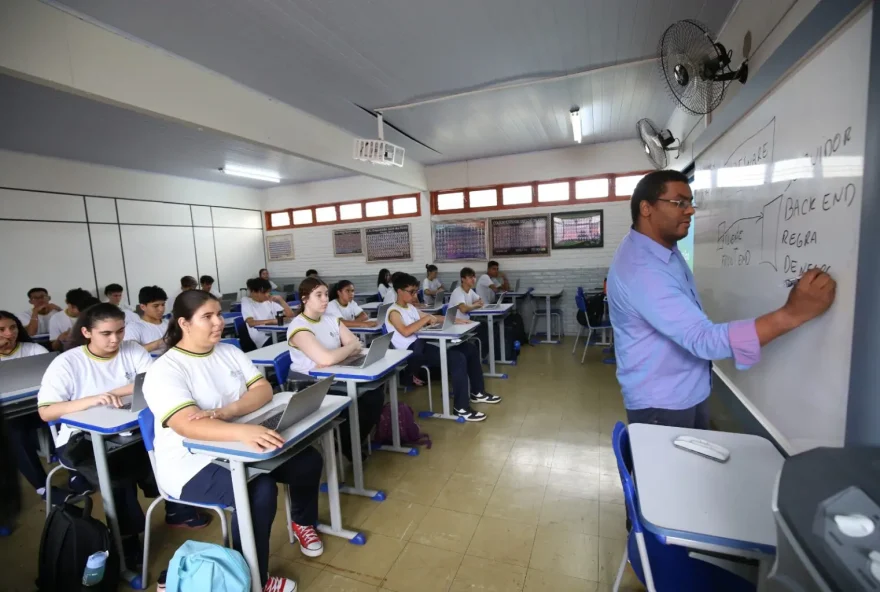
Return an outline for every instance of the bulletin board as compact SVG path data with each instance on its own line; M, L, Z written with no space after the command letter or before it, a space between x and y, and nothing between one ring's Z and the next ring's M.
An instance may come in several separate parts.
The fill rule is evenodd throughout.
M281 235L271 235L266 237L267 252L269 261L273 261L294 260L294 246L292 234L283 234Z
M604 244L604 218L602 209L586 211L555 213L551 215L552 225L552 249L559 249L602 248Z
M550 226L546 215L491 219L491 257L522 256L549 256L550 250Z
M363 241L361 229L345 229L343 230L333 230L333 237L334 256L338 257L359 255L363 255Z
M372 262L395 261L412 261L411 233L409 224L394 225L374 227L365 229L367 261Z
M432 225L434 256L434 262L450 262L466 260L487 260L487 245L488 225L486 219L476 219L474 220L460 220L436 222Z

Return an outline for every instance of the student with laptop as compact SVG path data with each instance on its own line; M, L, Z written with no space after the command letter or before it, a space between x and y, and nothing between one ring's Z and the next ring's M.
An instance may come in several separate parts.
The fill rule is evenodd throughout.
M354 300L355 288L352 282L348 280L341 280L335 284L332 294L329 296L331 299L327 307L325 314L340 318L343 325L350 328L357 327L375 327L377 322L369 319L369 317Z
M164 319L167 295L163 289L157 286L146 286L140 289L138 296L139 307L143 315L134 322L127 323L126 327L125 340L135 341L144 347L147 351L158 355L165 352L164 338L168 325L168 320Z
M505 275L499 272L499 266L498 261L488 261L487 272L480 277L476 284L476 291L481 300L487 304L493 304L496 300L496 295L500 292L505 292L510 291L510 285Z
M87 290L80 288L76 288L66 292L65 301L67 305L64 311L60 314L54 315L50 320L48 330L52 349L56 351L62 350L64 346L64 342L68 339L76 319L82 310L86 308L94 298Z
M329 298L327 285L319 278L308 278L300 284L299 293L302 303L302 313L291 322L287 334L287 342L290 347L291 371L305 376L314 368L354 362L351 358L361 355L361 342L342 322L342 318L328 313ZM380 387L360 395L358 399L358 410L360 433L365 438L378 423L384 403L384 389ZM341 436L343 453L350 459L351 449L350 430L342 429ZM347 420L349 411L345 409L340 416ZM372 343L376 348L378 339Z
M440 353L438 347L419 338L415 335L427 326L440 322L437 317L419 311L416 307L419 282L415 277L403 273L395 281L394 285L397 295L396 303L388 310L385 325L388 332L393 334L392 343L396 349L411 349L415 354L409 357L408 374L423 365L440 367ZM480 359L476 348L472 343L463 342L447 350L447 366L453 388L454 406L454 413L471 422L478 422L486 419L486 415L472 409L471 404L484 403L494 404L500 402L502 398L486 393Z
M422 289L424 297L424 303L427 305L434 305L436 299L445 288L438 278L438 269L436 265L428 264L426 267L427 276L422 282Z
M278 286L273 282L269 279L269 271L265 268L260 269L258 274L258 278L264 280L268 282L270 287L270 291L274 291L278 290Z
M259 325L278 325L277 314L282 312L286 320L294 317L294 313L282 296L278 295L271 295L271 284L268 280L261 278L255 278L247 281L246 285L249 291L249 296L241 299L241 313L248 327L248 333L257 348L263 347L269 339L269 335L258 331L255 327Z
M474 289L476 282L476 276L475 272L472 268L466 267L461 269L460 274L460 284L451 294L448 307L457 309L457 319L462 320L471 321L470 314L473 310L481 309L486 305L486 301L481 298ZM476 330L477 338L482 342L482 352L488 352L488 329L486 324L480 323L480 327Z
M284 445L284 438L276 431L255 423L238 423L233 420L257 410L272 401L272 387L244 353L233 345L220 343L224 324L219 301L206 291L182 294L175 302L166 340L168 352L153 364L144 381L144 394L156 421L154 446L158 481L169 494L187 501L235 506L230 470L213 462L209 456L190 454L183 444L184 438L213 441L240 441L259 451L274 450ZM248 482L253 528L263 589L274 592L292 592L297 588L293 581L268 575L271 529L276 513L278 482L289 486L293 530L306 557L317 557L323 553L323 545L314 527L318 520L318 491L323 462L319 453L313 447L308 447L269 473L259 475ZM232 520L233 547L242 551L237 521Z
M218 289L214 288L215 281L213 277L209 275L203 275L199 278L200 288L202 290L208 292L220 300L222 296Z
M39 416L46 422L55 421L65 415L103 405L119 408L123 406L123 398L132 394L135 377L150 368L153 359L138 343L123 340L125 329L125 314L111 303L99 303L87 309L78 319L74 331L76 347L56 357L45 371L38 397ZM147 497L157 497L146 449L141 446L125 446L107 456L109 468L114 480L113 492L127 565L132 568L142 563L142 552L138 536L144 529L144 514L139 503L135 483L139 483ZM98 480L91 443L79 429L61 424L56 439L57 453L64 463L77 471L77 480L70 483L73 488L80 491L97 488ZM176 504L166 505L166 522L170 527L201 528L210 523L210 516L197 513L192 508ZM77 485L79 479L85 479L89 484Z
M59 306L51 302L51 297L46 289L38 287L30 289L27 294L30 304L32 308L17 315L29 336L48 333L49 320L55 314L62 310Z

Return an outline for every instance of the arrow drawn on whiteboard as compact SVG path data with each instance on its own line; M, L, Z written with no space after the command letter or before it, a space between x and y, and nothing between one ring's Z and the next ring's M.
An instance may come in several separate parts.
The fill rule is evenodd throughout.
M729 224L722 221L718 226L718 232L716 250L731 248L736 252L739 244L752 245L760 244L761 252L759 264L767 264L777 271L777 239L782 199L783 195L779 195L763 206L759 214L738 219ZM760 231L760 239L755 235Z

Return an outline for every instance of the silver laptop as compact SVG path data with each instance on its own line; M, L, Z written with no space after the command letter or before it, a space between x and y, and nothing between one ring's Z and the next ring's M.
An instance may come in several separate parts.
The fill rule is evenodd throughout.
M388 311L393 304L381 304L377 310L377 314L376 319L377 326L381 327L385 322L387 315Z
M330 376L292 395L285 407L276 407L265 414L241 423L245 423L262 426L280 432L292 426L319 409L335 378L334 376Z
M496 296L496 302L492 304L486 305L482 308L491 310L492 309L498 309L502 303L503 299L508 293L507 291L501 291Z
M520 279L517 279L515 283L514 287L512 291L514 292L518 292L520 287Z
M373 340L367 353L353 355L339 363L337 366L344 367L364 368L384 358L391 344L392 333L389 333Z
M27 389L39 389L43 375L48 366L59 354L55 352L5 361L0 364L0 384L3 392L12 392Z
M135 379L132 397L130 401L122 405L119 409L129 410L135 412L139 412L147 407L147 405L143 391L143 384L145 376L145 372L137 374Z
M429 325L421 329L422 332L439 332L452 330L455 324L457 313L457 307L449 306L446 313L445 318L443 323L436 323L432 325Z
M455 290L458 286L459 282L456 280L451 283L449 291L450 291L450 293Z

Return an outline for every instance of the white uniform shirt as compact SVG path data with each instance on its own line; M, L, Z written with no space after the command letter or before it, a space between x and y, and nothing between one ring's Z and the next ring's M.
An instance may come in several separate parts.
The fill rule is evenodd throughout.
M485 304L491 304L495 302L496 296L496 292L492 290L492 286L498 287L502 284L500 280L495 280L487 274L483 274L479 279L476 285L476 291L479 297L483 300Z
M52 310L47 314L43 315L39 315L37 334L47 334L49 331L49 325L51 317L58 313L59 311ZM17 315L22 324L26 327L30 322L32 318L32 310L27 310Z
M353 321L364 311L357 303L352 300L347 306L342 306L336 298L328 304L325 314L340 318L345 321Z
M8 355L0 354L0 361L3 361L28 357L49 353L47 349L37 343L27 342L22 342L17 344L16 348Z
M474 290L470 290L466 294L460 285L452 292L449 303L449 307L457 307L461 304L466 304L467 306L471 306L480 298ZM468 313L464 313L459 310L458 309L456 317L457 319L470 320L470 316Z
M295 334L304 331L312 333L323 347L328 350L335 350L342 346L339 326L342 318L325 313L320 319L316 320L309 318L305 314L301 314L294 318L287 331L287 338L288 344ZM291 370L299 373L306 374L318 365L297 347L291 345L289 349L291 360Z
M392 304L396 302L397 296L396 290L392 287L393 288L388 288L383 298L382 304Z
M49 322L48 332L51 340L57 340L61 334L72 329L75 322L75 318L71 318L64 310L62 312L52 317Z
M137 342L142 345L144 345L163 338L167 331L169 321L164 319L157 325L139 318L136 322L126 323L124 339ZM164 353L167 348L163 345L153 351L153 353L158 354Z
M241 311L242 317L246 320L250 318L257 321L274 320L278 312L282 312L285 310L276 302L269 300L262 302L257 302L248 296L241 299ZM259 331L254 327L248 326L248 332L255 345L259 348L263 346L269 339L269 335Z
M53 360L44 373L38 397L38 406L75 400L103 393L133 383L137 374L147 371L153 361L147 351L138 344L130 341L124 341L115 355L110 358L101 358L91 353L85 345L66 351ZM79 430L66 425L60 425L56 446L66 444L72 434Z
M418 321L421 317L419 310L411 305L403 307L395 303L389 309L386 316L385 327L387 332L392 333L392 345L397 349L407 349L417 338L415 334L405 337L396 331L390 320L391 314L394 310L401 314L403 322L406 326Z
M217 409L237 401L247 391L248 387L263 377L244 353L233 345L218 343L209 354L195 354L176 348L171 349L153 364L144 381L143 389L148 406L154 412L155 422L154 450L156 461L156 477L159 484L172 496L179 497L185 484L212 461L210 456L190 453L183 445L184 438L165 424L169 418L182 409L195 405L204 410Z
M442 284L438 277L432 280L425 278L422 283L421 287L423 291L424 301L426 305L433 305L435 302L435 296L427 294L426 290L436 291Z
M274 281L269 280L270 287L272 291L274 291L278 290L278 285L273 282Z
M392 285L390 285L387 287L382 284L378 284L377 289L379 295L383 302L388 302L387 297L388 291L395 295L395 291Z

